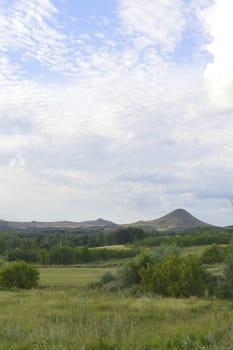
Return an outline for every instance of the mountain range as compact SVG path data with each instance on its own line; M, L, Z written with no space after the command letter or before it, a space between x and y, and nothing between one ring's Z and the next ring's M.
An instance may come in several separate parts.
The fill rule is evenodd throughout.
M28 230L52 228L56 229L76 229L86 231L107 230L111 230L123 227L133 227L151 230L164 231L162 232L171 231L180 231L192 229L196 228L209 227L213 226L198 219L185 210L183 209L177 209L164 216L157 219L145 221L138 221L134 223L130 224L119 225L107 220L101 219L90 221L77 222L69 221L46 222L42 222L34 221L28 222L12 221L0 220L0 229L5 230Z
M110 221L99 218L100 219L80 222L67 221L45 222L34 221L26 222L14 221L10 221L0 220L0 229L17 230L44 229L48 228L61 229L69 229L92 230L97 230L114 229L120 226Z

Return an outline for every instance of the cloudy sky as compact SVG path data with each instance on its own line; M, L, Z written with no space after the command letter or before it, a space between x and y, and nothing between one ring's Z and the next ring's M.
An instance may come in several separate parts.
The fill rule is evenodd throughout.
M178 208L184 208L201 219L213 224L225 225L233 223L233 210L229 201L233 193L233 0L0 0L0 218L8 220L74 220L79 221L101 217L120 223L132 222L136 220L156 218Z

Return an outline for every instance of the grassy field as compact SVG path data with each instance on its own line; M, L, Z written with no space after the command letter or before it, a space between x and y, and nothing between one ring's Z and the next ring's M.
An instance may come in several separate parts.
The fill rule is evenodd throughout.
M118 269L113 267L109 268L110 267L42 267L39 269L40 273L40 285L44 287L65 287L66 289L72 287L84 287L88 285L88 283L93 282L98 280L108 271L113 273Z
M114 294L88 289L87 284L96 280L106 272L106 268L45 267L40 269L41 279L41 288L29 291L0 291L0 350L77 350L109 350L123 349L121 350L185 349L189 350L196 349L228 350L233 349L233 307L232 302L193 298L187 299L177 299L152 297L146 296L138 298L119 293ZM111 269L113 273L116 269Z

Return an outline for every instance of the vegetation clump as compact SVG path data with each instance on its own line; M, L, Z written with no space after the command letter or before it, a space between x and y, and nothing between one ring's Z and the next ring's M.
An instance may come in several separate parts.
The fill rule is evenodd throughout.
M2 268L0 272L0 285L3 287L12 288L16 288L29 289L34 288L38 286L39 277L39 273L37 268L35 266L24 261L17 261L12 263L11 263L3 267Z

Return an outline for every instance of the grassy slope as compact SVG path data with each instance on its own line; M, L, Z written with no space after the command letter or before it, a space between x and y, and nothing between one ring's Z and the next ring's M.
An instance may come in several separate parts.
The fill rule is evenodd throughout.
M140 298L127 297L120 294L113 295L98 291L91 291L84 288L88 283L100 277L107 270L102 268L58 268L41 268L41 281L42 289L27 291L0 291L0 350L37 350L41 349L52 350L60 349L64 350L119 349L123 350L170 349L232 349L231 345L233 341L233 311L231 302L203 300L193 298L182 300L144 297Z
M110 249L117 250L126 250L131 249L131 247L123 244L119 244L117 245L108 245L96 247L92 248L95 249L108 249L112 250Z

